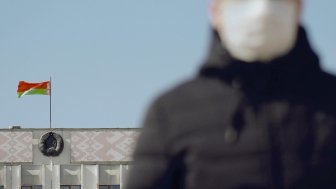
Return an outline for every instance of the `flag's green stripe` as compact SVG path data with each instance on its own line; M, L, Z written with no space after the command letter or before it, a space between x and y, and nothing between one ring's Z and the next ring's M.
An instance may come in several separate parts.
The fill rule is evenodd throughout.
M32 90L26 94L28 95L32 95L36 94L47 95L48 94L48 90L46 89L34 89Z
M32 90L25 94L28 95L48 95L48 90L46 89L34 89ZM18 92L18 97L21 97L24 92Z

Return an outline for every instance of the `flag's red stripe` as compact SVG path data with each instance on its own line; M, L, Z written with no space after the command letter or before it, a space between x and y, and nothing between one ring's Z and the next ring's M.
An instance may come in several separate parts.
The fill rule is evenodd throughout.
M38 83L29 83L24 81L20 81L18 87L17 92L23 92L28 90L32 88L41 89L49 89L49 81Z

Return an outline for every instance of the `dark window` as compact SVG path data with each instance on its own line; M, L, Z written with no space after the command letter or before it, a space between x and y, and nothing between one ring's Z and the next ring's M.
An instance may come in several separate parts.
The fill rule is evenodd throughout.
M81 186L79 185L63 185L59 188L62 189L81 189Z
M40 186L22 186L21 189L42 189L42 186L38 185ZM1 188L0 186L0 189L3 189L3 187Z
M99 189L120 189L120 185L99 185Z

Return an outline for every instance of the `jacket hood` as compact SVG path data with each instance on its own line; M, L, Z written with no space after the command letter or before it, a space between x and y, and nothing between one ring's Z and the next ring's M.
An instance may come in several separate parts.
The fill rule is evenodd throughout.
M257 75L259 71L274 70L280 69L283 70L292 70L289 72L293 72L300 71L298 72L306 71L308 72L320 70L319 62L318 57L311 47L309 43L305 29L300 25L298 32L296 42L292 50L284 56L279 58L275 59L268 63L255 62L249 63L238 60L232 57L229 53L223 46L221 42L218 33L212 29L212 40L210 50L208 56L199 73L202 76L219 77L230 78L234 77L238 75L243 76L246 72L251 75L253 71Z
M306 32L303 27L300 26L298 33L296 42L292 50L286 55L267 63L256 62L250 63L245 62L234 59L222 45L218 34L213 30L213 39L209 54L199 73L200 77L216 78L221 80L235 88L241 89L251 99L257 103L274 99L295 98L299 99L308 94L301 90L310 88L317 76L321 71L319 64L318 56L313 51L308 41Z

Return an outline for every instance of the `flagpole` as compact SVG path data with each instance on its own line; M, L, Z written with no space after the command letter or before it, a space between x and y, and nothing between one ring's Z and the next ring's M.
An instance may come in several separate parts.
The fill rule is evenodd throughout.
M52 84L51 79L51 75L50 77L49 90L50 102L49 106L50 104L49 111L49 119L50 117L49 122L50 130L51 128L51 99L52 91L51 93L52 88L51 90L52 86L51 87Z

